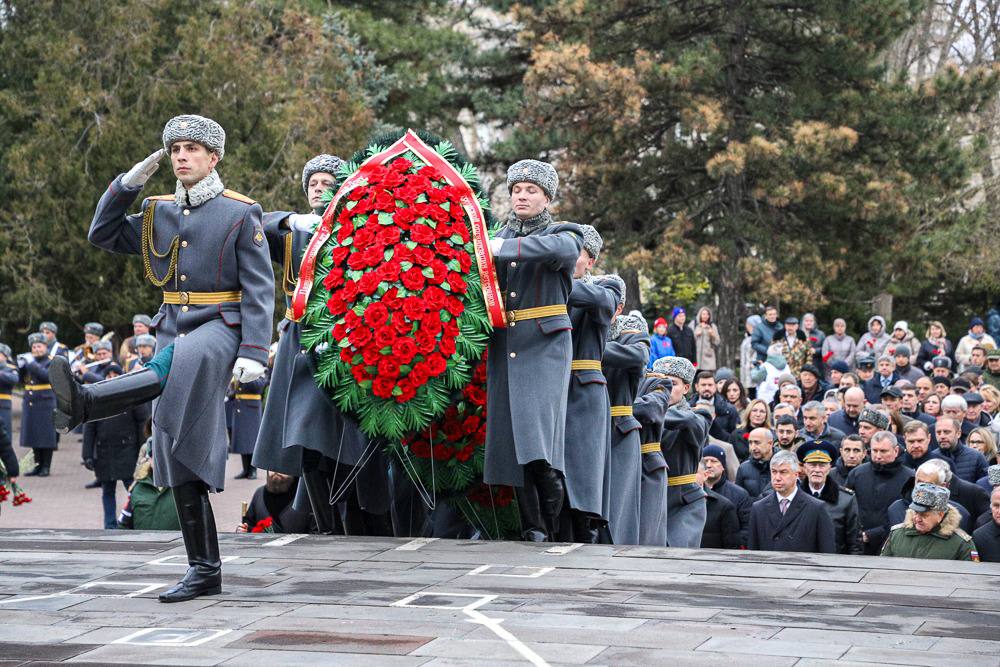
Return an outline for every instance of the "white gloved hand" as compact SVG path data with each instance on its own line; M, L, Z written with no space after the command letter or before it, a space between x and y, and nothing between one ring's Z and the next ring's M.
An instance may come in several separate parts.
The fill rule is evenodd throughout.
M491 253L495 255L499 253L502 247L504 240L498 238L490 239L490 243Z
M258 361L246 358L240 357L236 360L233 369L233 378L239 382L251 382L263 376L266 371L266 367Z
M295 231L308 232L312 232L317 224L322 220L321 216L314 214L293 214L288 217L288 224L289 228Z
M142 187L159 167L159 162L165 154L165 150L161 148L156 151L143 160L132 167L122 178L122 184L128 187Z
M17 365L19 368L23 368L33 361L33 356L29 353L22 353L16 357L17 361Z

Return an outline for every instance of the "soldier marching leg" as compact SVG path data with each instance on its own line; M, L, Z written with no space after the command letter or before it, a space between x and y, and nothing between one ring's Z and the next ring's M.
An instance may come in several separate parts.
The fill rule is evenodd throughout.
M221 561L214 515L208 496L208 487L200 480L182 484L172 489L188 559L189 568L180 582L158 596L161 602L178 602L190 600L202 595L221 594Z
M153 368L148 368L91 384L82 385L74 378L68 361L61 357L55 357L50 367L50 381L57 400L57 406L54 418L56 428L65 434L84 422L107 418L121 413L132 407L154 399L161 394L161 379Z

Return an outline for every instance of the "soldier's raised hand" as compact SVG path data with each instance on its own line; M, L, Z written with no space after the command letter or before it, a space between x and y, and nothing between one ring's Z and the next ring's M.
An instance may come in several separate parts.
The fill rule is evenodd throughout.
M290 229L297 231L312 232L316 225L322 220L321 216L314 214L293 214L288 217L288 225Z
M165 154L165 150L161 148L151 154L146 158L135 165L122 177L122 184L128 187L138 187L144 185L159 167L159 162Z

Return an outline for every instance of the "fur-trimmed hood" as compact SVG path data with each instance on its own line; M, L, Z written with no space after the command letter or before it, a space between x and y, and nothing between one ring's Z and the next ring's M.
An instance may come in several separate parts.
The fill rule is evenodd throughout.
M953 506L949 506L940 524L930 534L945 538L951 537L959 527L961 520L961 515ZM907 509L904 525L907 528L914 528L913 518L915 513L913 509Z

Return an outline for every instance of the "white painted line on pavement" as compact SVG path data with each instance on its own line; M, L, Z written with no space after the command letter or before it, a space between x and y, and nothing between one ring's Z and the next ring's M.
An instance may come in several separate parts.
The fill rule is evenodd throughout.
M480 624L492 631L492 632L505 641L508 645L519 653L527 660L537 667L549 667L549 664L540 656L528 647L507 630L501 627L502 619L491 619L481 612L475 609L465 609L464 611L470 618L469 622Z
M307 536L304 534L289 534L265 543L263 546L272 547L284 546Z
M582 546L582 543L571 543L573 544L560 545L551 547L544 552L545 554L552 555L564 555Z
M104 598L132 598L166 586L166 584L141 582L117 582L95 581L86 583L71 589L43 595L23 597L17 597L0 600L0 605L12 603L28 602L74 595ZM86 592L90 589L102 586L113 587L139 587L130 593L120 594L105 594Z
M127 644L145 646L193 647L201 645L230 633L232 629L213 630L209 629L201 630L174 628L146 628L114 641L110 644Z
M486 595L463 593L453 593L438 591L423 591L411 595L390 604L389 606L431 609L438 609L454 611L467 611L476 609L496 599L498 595ZM470 598L474 599L467 604L460 606L437 604L421 604L417 602L424 597Z
M468 572L466 576L490 576L520 578L537 578L555 570L554 567L511 566L499 565L482 565ZM531 570L528 574L505 573L496 573L488 572L489 569L496 567L509 567L513 570Z
M416 538L400 546L395 548L395 550L406 551L415 551L428 544L439 539L440 538Z

